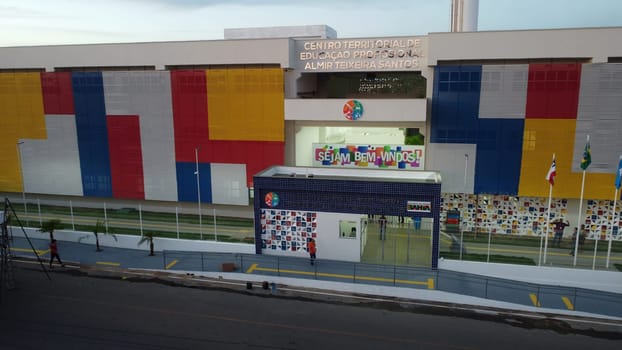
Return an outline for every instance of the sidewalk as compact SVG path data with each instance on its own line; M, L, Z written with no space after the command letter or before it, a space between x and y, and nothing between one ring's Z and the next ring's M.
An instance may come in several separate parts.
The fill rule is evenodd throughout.
M173 276L199 278L234 281L241 283L249 282L260 283L265 281L276 284L281 288L298 288L316 290L312 293L343 295L357 294L374 299L403 299L413 303L430 303L444 305L444 307L472 309L485 309L489 312L515 312L542 315L557 315L565 317L573 317L622 321L622 317L605 316L604 314L567 310L563 310L561 303L554 308L536 307L518 303L512 303L476 297L426 288L425 284L415 288L407 288L378 284L338 282L314 279L310 272L303 271L309 267L306 259L299 259L302 264L290 267L282 266L280 273L261 273L260 269L246 273L230 273L218 271L216 267L211 273L197 268L186 269L182 263L172 265L172 257L167 258L162 252L156 252L156 256L149 256L146 244L138 249L103 247L103 251L96 253L94 244L89 244L65 241L59 241L59 252L63 262L70 266L92 269L113 269L142 273ZM15 254L19 256L35 257L25 238L16 237L13 245ZM30 238L47 269L49 259L47 251L48 239ZM427 277L419 275L418 279L434 278L434 274ZM195 259L194 265L199 267L202 262ZM262 256L257 256L260 265ZM288 274L287 268L294 272ZM518 290L508 286L509 290ZM437 279L433 283L440 283ZM541 299L546 300L544 294ZM507 290L501 293L508 294ZM334 270L333 275L339 271ZM461 266L465 262L459 262ZM448 283L444 279L443 284Z

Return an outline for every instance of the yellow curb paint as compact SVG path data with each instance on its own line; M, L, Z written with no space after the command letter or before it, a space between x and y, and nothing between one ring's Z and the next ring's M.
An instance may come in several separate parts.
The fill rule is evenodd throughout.
M173 260L173 261L166 265L165 269L169 269L178 263L178 260Z
M33 250L28 248L11 248L12 250L20 252L33 252ZM35 250L35 253L39 256L41 256L46 254L51 250L47 249L45 250Z
M248 268L250 269L247 269L246 273L250 273L249 274L253 272L257 267L257 264L253 264Z
M536 295L537 294L531 293L529 295L532 302L534 306L539 307L541 307L541 305Z
M354 279L352 275L337 274L327 273L320 273L304 271L282 269L262 268L257 266L257 264L253 264L247 271L247 273L251 273L254 271L277 272L293 274L313 276L329 277L334 278L340 278L350 280ZM394 280L393 279L377 277L357 276L356 279L359 280L373 281L384 282L393 282L402 284L423 285L428 287L428 289L434 289L434 284L433 279L428 279L428 281L422 281L402 280L398 279Z
M99 265L116 266L120 266L120 263L116 262L106 262L98 261L95 263Z
M574 306L568 297L565 296L561 297L561 298L563 302L569 311L570 310L574 310Z

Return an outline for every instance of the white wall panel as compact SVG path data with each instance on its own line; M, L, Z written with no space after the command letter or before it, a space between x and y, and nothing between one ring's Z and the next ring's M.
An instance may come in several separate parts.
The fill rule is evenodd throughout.
M586 141L586 135L590 134L590 140L592 159L592 163L586 171L594 173L615 173L619 157L622 153L622 124L619 120L622 116L622 64L583 64L581 74L581 80L573 156L572 169L576 172L581 172L580 164L583 154Z
M474 181L476 154L476 145L472 144L458 144L430 143L427 148L426 161L426 171L440 171L442 180L441 192L446 193L465 193L465 167L466 169L466 193L472 194L474 189ZM468 154L468 163L465 158L465 154Z
M103 72L104 90L107 115L139 115L144 181L145 199L156 200L177 201L177 186L171 89L169 72L143 71L134 71L130 72Z
M480 100L479 118L521 119L525 119L528 74L529 68L527 64L521 64L519 65L484 65L482 68L482 78Z
M363 106L363 116L357 121L364 122L426 122L427 99L357 99ZM343 99L286 99L284 107L285 109L285 120L318 121L348 121L343 114L343 105L351 99Z
M20 147L21 153L25 191L31 193L79 196L83 195L75 115L45 115L47 139L43 140L27 139L22 139L23 143Z
M211 179L212 203L220 204L239 205L249 205L249 192L246 183L246 164L230 164L210 163Z

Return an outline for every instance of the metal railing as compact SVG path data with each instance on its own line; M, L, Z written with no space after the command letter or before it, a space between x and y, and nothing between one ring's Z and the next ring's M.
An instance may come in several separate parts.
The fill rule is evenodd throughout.
M435 270L417 267L380 265L328 260L317 260L312 266L308 259L291 257L230 253L219 253L163 251L163 268L190 271L201 271L222 272L224 263L235 265L235 272L327 281L435 290L480 298L529 306L575 311L580 311L618 317L622 317L622 294L574 287L555 286L511 280L445 270Z

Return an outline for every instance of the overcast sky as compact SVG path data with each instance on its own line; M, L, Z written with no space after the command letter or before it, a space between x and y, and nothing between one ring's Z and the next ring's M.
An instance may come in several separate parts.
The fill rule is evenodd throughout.
M415 35L424 35L431 32L446 32L450 30L450 16L451 0L282 0L3 0L0 4L0 46L158 41L199 40L223 39L224 28L236 28L325 24L335 29L340 38ZM622 26L622 0L479 0L478 30L498 30Z

